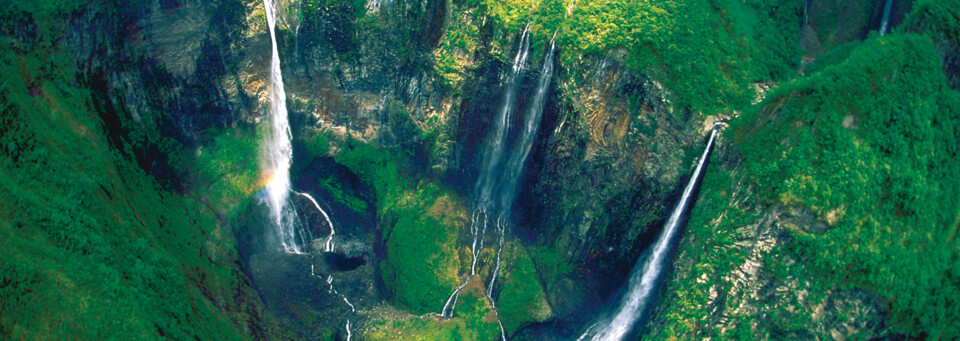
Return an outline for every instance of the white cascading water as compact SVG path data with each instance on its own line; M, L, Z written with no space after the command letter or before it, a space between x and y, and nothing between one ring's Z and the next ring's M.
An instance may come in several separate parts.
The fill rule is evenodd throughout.
M267 201L271 215L275 222L280 242L284 251L288 253L300 254L304 253L303 245L307 245L313 238L309 234L311 230L298 228L295 209L289 202L291 192L290 169L292 158L291 133L286 105L286 96L284 90L275 31L276 21L276 9L272 0L264 0L265 14L270 32L272 53L269 78L270 128L266 135L261 163L262 171L267 174L269 180L266 187ZM334 226L328 215L310 194L299 192L293 192L308 199L323 216L332 231L325 244L325 251L329 252L333 251ZM345 295L340 294L333 288L333 276L328 276L326 280L332 293L339 294L354 313L355 308ZM352 338L352 333L349 318L345 325L348 341ZM311 275L318 276L311 265ZM300 28L298 23L294 30Z
M659 238L656 242L648 259L642 265L638 264L632 270L628 284L628 290L622 299L616 312L612 317L597 323L590 327L578 340L607 341L618 341L623 339L629 332L644 312L648 303L654 292L654 285L660 277L667 265L669 247L680 226L680 218L692 203L691 196L696 185L701 181L708 156L719 128L713 129L710 139L690 180L684 190L681 199L667 221Z
M504 190L500 195L500 206L504 211L508 211L516 195L516 188L520 179L525 161L529 155L539 127L547 98L547 94L553 71L553 58L555 46L554 40L551 39L549 49L545 57L538 81L535 94L525 117L523 129L518 144L513 152L509 157L501 175Z
M523 129L512 154L510 154L500 175L500 183L503 189L500 193L499 206L501 210L497 220L497 230L499 234L498 249L496 256L496 265L487 289L487 296L492 298L493 289L499 272L501 260L501 254L504 243L506 228L509 221L507 216L509 212L516 195L516 190L522 175L523 166L528 156L536 137L546 100L547 91L552 77L553 65L553 57L555 46L554 40L550 39L550 47L545 58L532 102L525 117Z
M271 39L272 54L269 79L270 85L269 93L270 109L269 117L270 127L266 134L261 161L262 171L267 175L269 180L266 186L267 202L270 209L271 216L275 221L277 233L282 247L285 252L298 254L303 253L300 244L306 242L302 232L296 228L296 213L293 206L289 205L290 187L291 183L289 171L292 159L291 133L287 116L286 99L281 73L275 33L276 17L276 9L273 4L272 0L264 0L265 12Z
M497 175L502 162L505 149L506 138L510 129L509 124L511 120L518 86L518 78L525 64L529 51L529 25L527 25L522 33L518 52L514 59L512 70L507 79L503 104L494 123L494 129L489 136L487 142L487 147L484 151L484 156L480 171L476 189L477 199L481 207L492 207L491 199L499 178Z
M495 310L501 330L501 337L505 341L506 337L493 294L493 289L499 273L502 253L509 221L509 212L516 194L525 161L529 154L539 127L553 71L554 39L550 40L550 47L546 54L533 98L524 118L519 137L508 151L506 138L510 130L511 113L514 109L518 78L528 54L529 44L529 34L527 27L521 36L520 47L514 60L513 69L507 80L507 90L504 96L504 101L488 139L476 187L476 199L477 207L472 217L470 231L473 236L471 274L452 294L444 306L441 316L452 317L459 292L463 287L476 273L477 256L484 244L484 238L488 225L492 223L498 234L496 260L486 292L486 296Z
M888 22L890 13L892 6L893 0L886 0L880 28L879 33L880 36L884 36L888 31Z
M333 243L333 239L335 234L335 229L333 224L328 214L321 207L315 199L310 195L306 193L294 191L295 193L304 197L308 199L321 214L324 218L328 225L330 229L330 234L327 239L325 243L324 252L332 252L334 247Z
M517 83L519 75L522 70L529 52L529 25L527 25L521 35L519 46L512 68L506 79L506 89L502 106L494 123L494 128L488 138L488 147L484 151L484 155L476 188L478 209L474 212L470 230L473 237L473 246L480 245L471 249L472 259L471 275L456 289L446 301L441 313L442 317L452 317L458 294L462 288L475 274L475 269L478 253L483 247L483 235L486 231L488 215L487 208L491 206L490 200L496 184L495 172L503 157L504 145L509 128L509 123L513 109L518 85Z

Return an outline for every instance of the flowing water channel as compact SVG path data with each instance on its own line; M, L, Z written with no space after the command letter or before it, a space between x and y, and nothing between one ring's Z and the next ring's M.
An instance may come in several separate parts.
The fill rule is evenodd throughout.
M655 295L655 285L660 279L669 265L669 257L672 246L676 242L679 231L684 224L681 218L688 212L695 202L694 191L702 179L715 138L719 131L719 125L713 129L708 143L680 199L665 225L661 234L651 250L650 254L644 262L638 262L631 271L626 292L620 300L616 309L608 316L604 316L597 322L587 329L578 340L605 341L615 341L622 340L631 332L635 325L646 313Z

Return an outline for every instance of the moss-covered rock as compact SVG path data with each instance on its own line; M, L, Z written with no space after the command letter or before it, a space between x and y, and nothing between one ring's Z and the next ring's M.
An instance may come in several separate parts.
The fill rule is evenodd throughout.
M463 289L457 302L456 316L452 318L441 318L435 315L422 316L376 322L371 323L362 334L364 338L370 340L451 340L494 340L500 337L500 333L496 318L496 314L485 297L483 282L479 277L474 277Z
M506 335L512 335L524 324L536 322L542 322L554 317L553 311L548 302L536 268L526 249L517 243L509 243L504 246L503 256L506 265L502 269L502 287L497 300L497 307L503 322L504 331Z

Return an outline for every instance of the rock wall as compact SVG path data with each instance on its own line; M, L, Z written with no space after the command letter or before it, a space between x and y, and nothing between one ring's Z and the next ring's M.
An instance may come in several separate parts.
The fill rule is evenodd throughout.
M855 338L872 339L890 337L890 332L883 322L884 302L875 295L861 289L836 284L818 283L807 269L810 260L789 251L792 246L791 232L824 233L835 221L820 221L812 211L803 208L764 204L751 187L739 174L739 156L729 144L721 140L710 167L720 168L711 171L710 178L721 178L725 186L701 188L701 199L705 207L722 207L717 211L701 208L701 212L719 213L714 216L698 217L696 212L690 223L706 225L691 226L680 240L671 275L666 278L658 306L642 330L651 338L673 335L683 338L733 338L813 340L829 339L840 340Z
M575 313L598 307L621 287L634 262L656 237L695 161L710 125L704 126L705 114L673 107L670 91L659 82L625 67L626 51L612 50L603 55L578 56L572 64L560 64L514 209L516 235L529 249L551 249L560 254L552 256L531 252L553 312L561 320L582 321ZM297 7L299 15L283 18L278 33L282 66L295 139L306 140L321 131L350 137L382 147L411 146L425 154L414 162L423 175L441 179L466 197L472 186L480 149L502 89L501 70L509 67L502 46L514 47L519 33L497 33L488 22L452 11L448 1L370 1L361 17L348 5L320 11ZM119 113L145 125L158 124L155 131L193 147L204 144L209 130L256 126L266 116L266 81L270 42L261 1L217 1L166 0L139 4L99 3L77 16L65 44L73 49L89 82L107 92ZM725 330L742 321L739 316L765 316L797 304L820 312L809 321L836 321L818 328L817 336L866 329L877 319L877 301L867 293L836 288L827 296L810 299L802 294L809 283L800 278L779 278L762 265L776 246L784 243L788 226L823 226L808 220L805 213L745 201L744 209L762 212L763 218L742 227L742 239L735 246L750 257L731 273L692 271L697 260L680 251L673 276L703 276L705 282L726 283L709 290L708 310L714 312L702 322ZM874 2L815 2L810 25L800 36L810 53L864 36ZM478 28L474 44L456 51L462 77L452 85L437 71L440 46L448 27L466 22ZM258 298L244 285L238 298L222 298L223 310L245 309L252 312L249 323L253 334L271 339L275 334L255 319L268 319ZM187 177L153 161L162 151L137 153L144 170L187 193L192 189ZM522 93L529 93L541 59L536 57L523 75ZM223 250L211 250L223 257L225 266L236 267L238 262ZM829 313L842 307L853 314L846 319ZM547 269L558 263L574 264L566 272ZM736 158L731 157L713 167L734 167ZM680 244L696 243L699 235L685 235ZM803 264L799 259L780 259L783 264ZM299 6L298 2L283 2L280 6ZM751 329L764 332L761 324Z

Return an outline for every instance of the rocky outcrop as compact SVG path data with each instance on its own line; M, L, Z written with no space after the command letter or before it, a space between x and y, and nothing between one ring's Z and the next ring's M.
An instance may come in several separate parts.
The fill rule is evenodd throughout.
M72 14L62 41L63 49L73 54L82 82L92 90L93 100L114 149L136 161L143 170L170 190L201 202L217 220L203 241L196 241L217 270L229 274L233 287L227 287L202 269L190 269L187 276L204 295L204 299L231 318L241 333L254 338L276 339L287 336L280 323L266 307L246 274L236 250L236 221L229 211L247 198L233 198L226 208L209 196L209 179L194 173L199 170L184 168L182 150L191 150L208 142L213 136L208 133L256 120L256 102L244 93L236 71L242 64L238 60L251 61L246 49L251 37L241 29L253 21L249 14L254 2L224 1L209 2L172 0L155 2L128 2L94 1Z
M702 119L694 113L672 107L670 95L658 82L626 69L620 61L625 55L614 51L611 56L589 58L581 65L565 66L556 95L544 124L515 212L520 216L521 233L536 244L549 245L563 251L565 258L588 272L546 280L545 286L558 288L551 297L560 317L598 303L618 289L641 252L652 242L687 171L691 167L705 132L701 131Z
M655 80L624 67L626 52L616 49L604 55L577 56L559 67L514 209L516 234L526 247L550 252L530 252L550 307L535 312L537 322L553 317L580 322L574 312L599 306L621 287L635 261L654 240L696 158L709 128L701 114L673 106L670 91ZM519 33L495 33L487 21L450 10L450 1L369 1L362 9L343 2L321 10L292 1L278 2L285 9L277 35L294 138L303 142L323 131L385 147L401 147L417 150L413 171L443 180L464 194L471 190L480 149L502 89L500 70L508 68L493 40L511 41ZM100 4L78 15L64 44L71 46L90 82L108 95L117 112L149 130L192 147L205 144L211 129L250 128L265 118L269 40L261 2L255 0L202 2L189 0L166 0L147 4ZM705 306L712 314L697 323L725 333L750 317L750 330L761 337L815 338L859 333L877 321L879 302L867 293L832 287L825 296L812 297L806 293L813 284L799 276L782 276L770 264L775 261L793 268L802 268L804 259L778 258L777 248L789 244L789 228L826 229L830 224L811 221L807 213L745 200L742 207L763 217L739 228L740 240L712 252L735 250L747 256L731 271L696 271L697 256L680 251L673 281L691 275L711 285ZM864 36L875 1L816 2L801 38L810 53ZM163 163L161 139L150 138L136 156L147 173L167 180L184 193L193 189L188 176ZM452 50L459 68L453 77L437 71L446 30L453 25L475 28L470 43ZM375 266L368 266L346 277L343 283L375 307L382 299ZM784 334L765 318L784 311L807 316L808 335L795 328ZM219 298L226 311L242 305L262 315L263 307L245 281L236 298ZM324 280L300 273L293 277L267 278L277 283L298 282L287 288L305 297ZM359 255L376 258L380 240L370 231L364 231ZM226 251L212 248L211 255L236 271L238 260ZM524 92L534 83L536 66L530 64L522 75ZM271 268L276 259L256 258L253 270ZM290 269L328 264L317 259L299 264L282 264ZM224 220L217 238L233 238L229 222ZM250 328L269 338L272 334L251 317ZM710 235L687 234L679 243L692 244ZM294 312L305 316L325 303ZM329 290L322 298L340 302ZM332 325L341 321L331 317L321 323ZM119 118L104 116L108 126ZM330 311L346 312L342 304Z
M718 216L704 217L708 222L706 227L691 228L680 240L672 274L667 280L658 306L643 330L652 337L670 335L696 339L713 337L728 338L740 336L757 339L833 340L882 338L890 335L883 323L883 300L867 291L838 284L818 283L810 272L809 260L787 250L793 246L793 233L822 233L831 228L832 221L820 221L812 211L803 208L764 204L738 174L738 157L730 145L722 143L715 158L723 161L710 165L732 173L730 191L726 188L702 188L701 199L724 199ZM710 207L718 203L704 203Z

